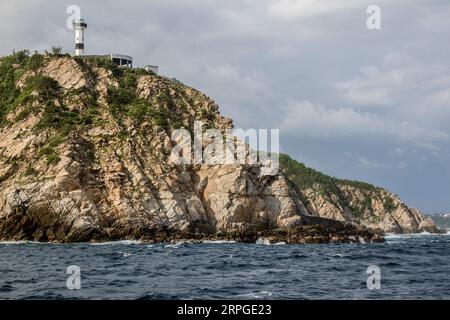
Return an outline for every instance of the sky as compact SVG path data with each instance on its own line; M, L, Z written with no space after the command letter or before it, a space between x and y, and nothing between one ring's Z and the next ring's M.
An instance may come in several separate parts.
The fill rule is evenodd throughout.
M223 115L233 118L236 128L255 128L280 129L280 150L314 168L339 178L356 179L384 187L397 194L409 205L428 213L450 210L450 18L450 1L444 0L155 0L102 1L65 0L18 0L0 3L0 54L5 55L16 49L42 50L61 45L68 52L73 52L74 32L67 28L67 8L72 5L78 6L88 25L86 36L86 54L121 53L134 56L136 66L159 65L161 74L175 78L202 91L217 102ZM370 15L366 11L370 4L380 7L381 30L368 30L366 22Z

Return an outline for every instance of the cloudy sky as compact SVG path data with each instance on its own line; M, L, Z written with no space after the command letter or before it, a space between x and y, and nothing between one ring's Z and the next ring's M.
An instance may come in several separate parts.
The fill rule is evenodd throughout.
M385 187L400 195L406 203L427 212L450 211L450 18L450 2L445 0L160 0L96 1L17 0L12 3L0 3L0 54L5 55L16 49L42 50L57 45L71 52L73 45L73 33L66 28L67 7L78 4L88 24L86 54L115 52L133 55L138 65L155 64L160 66L162 74L174 77L201 90L217 101L223 114L234 119L236 126L243 128L279 128L281 132L281 149L318 170L339 177L362 180ZM378 5L381 9L381 30L369 30L366 25L368 5Z

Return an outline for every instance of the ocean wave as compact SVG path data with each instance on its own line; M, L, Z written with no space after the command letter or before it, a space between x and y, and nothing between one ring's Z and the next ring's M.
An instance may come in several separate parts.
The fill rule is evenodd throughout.
M444 234L436 234L425 232L421 233L407 234L389 234L385 236L385 237L387 244L395 244L404 243L408 241L408 240L421 239L436 237L440 237L444 236L447 237L450 233L450 232L448 232ZM439 242L439 240L431 240L430 243L434 243Z
M423 233L418 233L400 234L389 234L389 233L385 235L385 239L404 239L416 237L433 236L438 236L442 234L435 234L427 232L421 232Z

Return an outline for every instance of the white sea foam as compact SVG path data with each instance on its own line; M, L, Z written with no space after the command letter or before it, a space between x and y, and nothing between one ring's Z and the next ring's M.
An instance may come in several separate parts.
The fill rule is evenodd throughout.
M122 241L103 242L95 243L89 243L89 245L96 246L100 246L117 245L136 245L143 244L143 242L142 241L132 240L124 240Z
M269 291L260 291L258 292L250 293L241 295L242 297L246 297L252 299L260 299L269 298L273 296L273 292Z
M172 248L176 249L185 244L192 244L192 242L190 241L186 241L182 240L184 241L180 241L173 243L172 243L165 245L165 248Z
M202 241L201 243L206 244L234 244L237 242L235 241L219 240L204 240L206 241Z
M433 236L437 236L440 234L434 234L427 232L424 232L420 233L402 234L388 234L384 237L387 239L405 239L419 237Z
M122 257L127 257L131 256L131 253L122 252L118 252L124 256Z
M0 245L15 245L32 244L38 244L42 245L51 244L51 243L42 242L28 241L0 241Z
M164 246L166 247L164 248L169 248L176 249L180 247L180 244L169 244Z
M275 243L271 243L269 239L262 237L258 239L257 238L256 244L259 245L264 245L271 246L269 245L277 246L286 245L287 243L282 241L280 242Z
M335 258L333 257L336 257L343 258L344 256L343 254L339 253L336 253L332 254L327 254L327 256Z
M424 233L404 234L387 234L385 237L387 243L390 244L396 244L401 243L407 240L416 238L437 237L442 236L446 236L450 235L449 231L445 234L435 234L427 232L422 232ZM434 240L430 242L439 242Z
M400 239L402 236L403 235L393 234L387 234L383 237L386 239Z
M270 240L262 237L260 238L258 238L256 242L257 245L271 245Z

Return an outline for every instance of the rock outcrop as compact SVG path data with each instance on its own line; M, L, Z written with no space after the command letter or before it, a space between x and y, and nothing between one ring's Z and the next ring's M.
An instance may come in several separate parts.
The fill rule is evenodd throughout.
M111 63L101 60L77 60L69 56L55 55L28 55L20 52L0 60L0 171L0 239L68 242L137 239L152 241L179 239L221 239L251 241L259 238L298 243L381 241L380 232L371 231L347 215L346 208L325 210L327 199L306 201L304 197L313 199L313 190L298 190L282 171L274 175L263 174L261 165L237 165L175 164L170 158L174 143L170 138L175 127L193 130L194 120L202 120L206 126L224 131L232 127L232 121L221 116L215 103L203 94L178 82L138 69L119 69ZM366 226L399 232L409 232L428 225L416 211L410 219L402 210L389 214L390 220L382 213L385 208L379 207L372 216L383 221ZM347 198L358 197L357 192L342 187L342 193L347 192ZM410 229L403 227L408 223L415 226ZM405 205L398 203L398 207L407 210ZM337 222L319 217L341 220Z
M128 239L158 239L162 233L168 239L179 237L209 237L218 233L240 239L242 232L256 236L260 232L281 228L291 228L305 224L300 216L308 213L283 174L264 176L259 165L179 165L171 163L170 156L173 146L170 135L176 126L192 129L194 120L202 120L206 125L224 131L232 126L231 120L220 116L217 105L205 95L180 83L140 70L127 70L119 69L105 61L90 61L76 60L68 56L35 56L29 57L8 57L1 60L1 67L14 77L1 79L5 82L13 80L14 91L8 92L2 91L2 99L10 103L2 110L2 125L0 131L0 239L71 242L95 240Z
M306 167L287 156L283 155L281 159L282 166L290 179L296 182L297 189L307 208L308 212L312 215L357 224L371 229L382 230L383 232L400 234L404 233L439 232L432 219L424 217L420 211L409 207L400 200L398 196L385 190L366 183L333 178Z

